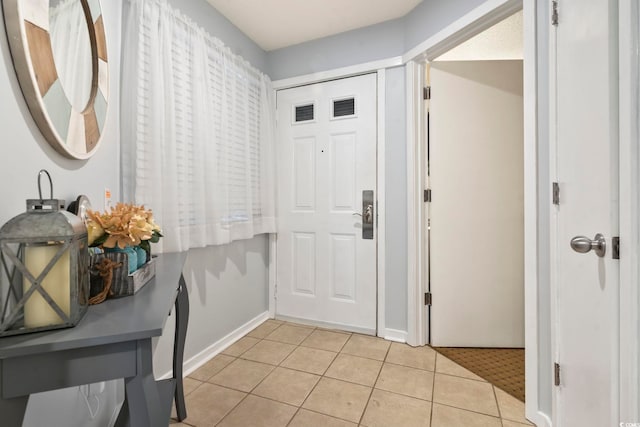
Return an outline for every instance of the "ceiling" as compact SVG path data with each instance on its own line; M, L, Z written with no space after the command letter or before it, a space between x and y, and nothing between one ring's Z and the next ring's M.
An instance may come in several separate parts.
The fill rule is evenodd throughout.
M390 20L404 16L423 0L206 0L264 50L269 51L324 37Z

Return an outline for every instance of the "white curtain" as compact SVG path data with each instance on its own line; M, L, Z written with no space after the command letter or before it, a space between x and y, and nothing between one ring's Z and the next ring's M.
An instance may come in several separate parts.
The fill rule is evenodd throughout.
M223 44L162 0L131 0L125 3L125 34L123 43L122 144L123 195L125 201L133 201L152 209L164 235L157 248L165 252L225 243L275 231L274 175L273 164L275 109L270 80Z
M49 10L50 34L53 54L59 80L67 97L75 109L80 112L87 106L92 85L92 75L93 69L91 47L87 20L80 0L63 0Z

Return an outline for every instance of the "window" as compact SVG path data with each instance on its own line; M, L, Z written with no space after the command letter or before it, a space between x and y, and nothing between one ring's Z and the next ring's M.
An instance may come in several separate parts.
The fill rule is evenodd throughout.
M127 38L138 42L124 44L122 117L123 135L123 193L125 198L150 207L163 229L162 250L171 251L224 243L275 230L273 167L274 115L271 84L267 77L162 0L131 0L126 11Z

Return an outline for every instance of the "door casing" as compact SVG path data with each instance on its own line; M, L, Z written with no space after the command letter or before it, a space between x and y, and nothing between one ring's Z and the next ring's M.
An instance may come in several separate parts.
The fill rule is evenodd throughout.
M538 237L538 216L539 204L545 202L538 199L538 169L537 152L538 148L537 43L537 4L543 0L524 1L520 0L487 1L430 38L406 55L407 113L408 253L408 279L409 295L408 342L412 345L425 345L428 339L427 309L423 304L423 296L427 288L425 263L427 248L425 244L426 222L426 211L421 196L425 180L422 171L426 170L424 163L425 132L424 109L421 93L426 63L523 8L524 44L524 193L525 278L525 329L527 418L539 426L552 426L551 419L539 407L538 379L540 374L538 362L540 358L538 354L540 333L538 321L538 306L543 303L538 296L538 251L542 243Z
M620 130L619 134L620 168L619 192L620 214L619 225L621 241L620 268L620 359L619 363L620 379L620 422L637 422L640 418L640 405L638 401L640 394L640 339L640 291L638 287L640 280L640 204L640 137L638 125L640 118L640 57L638 51L640 47L640 6L637 0L619 0L619 106Z

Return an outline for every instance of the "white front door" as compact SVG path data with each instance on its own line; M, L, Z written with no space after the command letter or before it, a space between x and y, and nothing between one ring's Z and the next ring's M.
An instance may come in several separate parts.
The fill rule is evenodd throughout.
M377 118L376 74L361 76L277 91L278 212L276 317L302 319L315 323L372 334L376 334L376 301L377 291L376 268L376 164Z
M559 189L559 204L552 209L552 279L555 304L555 356L560 368L559 375L560 384L555 390L554 425L560 427L585 426L618 426L620 421L639 421L618 419L619 287L619 262L613 259L612 237L618 235L618 101L617 0L563 0L559 3L560 13L559 24L553 31L556 53L550 81L557 82L551 98L555 103L552 107L551 128L556 130L556 145L551 158ZM593 251L580 253L570 247L571 240L579 235L593 240L597 233L602 233L606 242L606 250L602 258Z
M429 103L429 186L433 192L428 215L430 222L429 265L430 289L433 297L430 326L432 345L450 347L524 347L524 298L523 137L523 74L522 61L471 61L433 62L430 68L431 99Z

